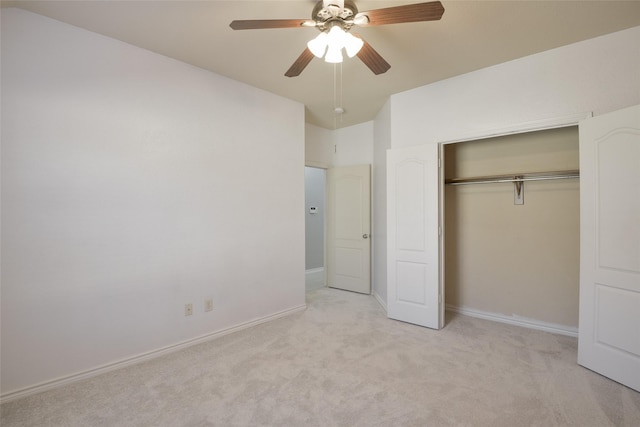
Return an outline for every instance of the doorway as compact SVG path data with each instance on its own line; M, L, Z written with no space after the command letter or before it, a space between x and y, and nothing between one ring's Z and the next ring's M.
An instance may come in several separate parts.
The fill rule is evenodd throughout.
M335 167L327 170L327 204L329 212L327 216L327 286L339 289L366 294L371 294L371 242L370 238L371 222L371 169L369 164Z
M305 167L305 288L307 292L324 287L325 285L325 221L326 199L326 169L311 167Z

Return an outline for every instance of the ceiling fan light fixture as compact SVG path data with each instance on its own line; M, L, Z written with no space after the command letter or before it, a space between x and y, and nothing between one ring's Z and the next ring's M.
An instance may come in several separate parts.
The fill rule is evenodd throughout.
M344 8L344 0L323 0L323 9L326 9L334 17L341 13Z
M364 41L360 38L353 35L349 33L345 33L344 38L344 47L347 54L349 58L354 57L360 50L364 46Z
M334 24L328 32L324 31L306 44L308 48L314 56L321 58L324 56L326 62L333 63L341 63L343 60L342 49L344 48L347 54L350 58L356 55L365 43L362 39L344 31L342 27Z
M269 19L233 20L230 24L231 29L238 30L313 27L317 28L322 34L309 42L304 50L285 73L285 77L294 77L299 75L312 60L314 56L320 58L324 57L326 62L339 63L343 62L342 51L343 47L349 57L357 56L374 74L378 75L387 72L391 67L375 49L358 35L348 34L353 26L372 26L440 20L445 10L440 1L436 0L413 4L376 9L365 12L359 12L354 0L316 0L309 20L291 19Z
M326 32L321 32L319 35L307 43L308 49L312 52L315 57L321 58L324 56L327 49L328 41L328 36Z
M344 44L344 38L346 33L344 31L339 25L335 25L330 28L328 35L327 41L329 46L333 46L335 47L342 48Z
M339 63L343 62L343 58L341 50L344 46L344 42L346 33L344 31L340 26L334 25L329 31L326 38L327 44L327 52L325 56L325 62L332 63Z
M330 44L327 50L327 52L325 56L325 62L332 63L339 63L343 62L343 57L341 51L341 47L338 47Z
M323 7L336 6L342 8L344 8L344 0L323 0Z

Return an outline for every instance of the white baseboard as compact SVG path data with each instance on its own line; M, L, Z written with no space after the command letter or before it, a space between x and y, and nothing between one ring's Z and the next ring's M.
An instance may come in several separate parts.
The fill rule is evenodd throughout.
M386 301L383 300L378 293L374 291L372 294L376 300L381 306L385 312L386 314L387 312L387 306Z
M325 287L325 271L323 266L319 268L310 269L305 271L305 276L306 290L309 291Z
M25 397L89 378L149 360L196 345L267 322L303 311L308 307L304 304L263 317L215 332L197 337L161 348L140 354L115 362L107 364L91 369L30 386L17 390L8 392L0 395L0 403L3 403Z
M472 317L504 323L523 327L567 336L578 337L578 329L574 327L540 321L535 319L524 318L516 316L506 316L502 314L485 312L478 310L454 306L446 303L446 310L453 312L458 313Z

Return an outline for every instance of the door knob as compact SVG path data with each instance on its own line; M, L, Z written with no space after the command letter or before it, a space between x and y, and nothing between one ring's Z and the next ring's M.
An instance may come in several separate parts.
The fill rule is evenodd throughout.
M369 235L365 233L362 237L365 239L366 239L370 236Z

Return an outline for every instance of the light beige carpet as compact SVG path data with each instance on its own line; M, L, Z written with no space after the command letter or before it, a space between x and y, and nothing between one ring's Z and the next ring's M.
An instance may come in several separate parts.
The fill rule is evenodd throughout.
M387 319L373 297L324 288L308 294L309 307L306 311L147 362L67 386L2 405L2 426L389 426L640 426L640 394L576 365L577 339L452 314L443 330L435 331Z

